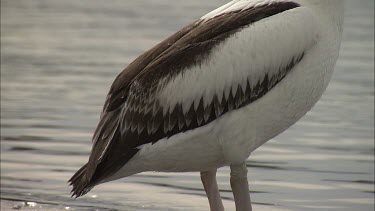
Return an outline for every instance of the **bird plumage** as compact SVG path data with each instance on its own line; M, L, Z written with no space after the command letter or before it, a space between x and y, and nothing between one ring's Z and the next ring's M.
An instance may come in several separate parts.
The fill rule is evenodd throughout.
M73 195L80 196L84 194L97 184L148 170L163 171L200 171L240 162L247 158L253 150L293 124L309 110L319 98L327 85L338 54L339 40L334 40L329 34L341 36L339 28L326 29L333 24L340 26L340 15L318 17L320 6L326 4L321 0L290 1L274 0L235 0L202 17L165 40L136 59L116 78L107 97L99 123L93 137L93 147L88 163L84 166L71 178L70 182L73 186ZM328 48L322 56L314 59L323 48ZM333 22L320 23L321 19Z

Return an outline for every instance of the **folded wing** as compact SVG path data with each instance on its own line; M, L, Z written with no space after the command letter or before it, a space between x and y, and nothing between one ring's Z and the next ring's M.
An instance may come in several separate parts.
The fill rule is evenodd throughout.
M89 162L74 175L70 181L73 186L73 196L82 196L94 186L115 173L135 155L143 144L154 143L162 139L208 124L228 112L245 106L262 97L282 80L289 71L303 59L304 53L313 46L318 36L313 16L309 10L292 1L235 1L212 12L179 31L139 57L126 68L115 80L107 97L101 117L93 138L94 143Z

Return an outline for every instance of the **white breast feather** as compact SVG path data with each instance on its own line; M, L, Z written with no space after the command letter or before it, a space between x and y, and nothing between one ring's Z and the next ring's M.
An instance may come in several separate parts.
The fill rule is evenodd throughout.
M257 22L229 38L214 49L208 61L201 65L197 65L183 71L183 74L179 74L167 84L157 94L157 98L163 105L164 114L169 108L173 108L178 103L182 104L184 113L188 111L193 102L197 108L200 99L203 97L205 107L209 104L215 94L221 98L223 93L228 96L230 89L234 94L239 83L242 87L246 87L246 80L248 80L253 88L258 82L263 80L265 74L273 75L278 72L280 68L285 67L294 59L307 51L314 45L318 38L318 31L313 12L309 9L304 7L299 7Z

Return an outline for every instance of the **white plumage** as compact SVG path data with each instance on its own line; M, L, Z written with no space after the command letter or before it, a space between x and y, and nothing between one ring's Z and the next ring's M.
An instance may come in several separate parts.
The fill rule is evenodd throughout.
M318 27L311 10L308 8L301 7L278 15L279 18L268 18L257 22L233 36L232 39L228 39L219 45L215 50L209 60L202 65L194 67L170 81L158 95L158 99L166 104L164 109L172 108L178 103L182 103L184 111L187 112L192 102L199 103L199 99L202 95L206 106L212 101L212 97L216 94L220 96L224 92L227 99L229 94L229 90L239 84L245 89L247 79L254 87L257 82L262 80L266 74L275 74L279 69L288 65L291 60L305 52L306 49L310 49L316 42L318 38ZM236 89L232 90L234 96Z
M265 95L247 105L233 110L229 110L221 116L206 125L165 137L157 141L137 146L138 152L118 171L100 182L105 182L145 171L160 171L173 172L200 171L212 210L223 210L217 187L215 177L216 169L229 164L232 171L231 183L235 198L237 210L251 210L247 184L245 161L254 150L292 125L314 106L326 88L331 77L338 55L341 39L343 15L343 2L339 0L297 0L293 1L273 0L234 0L202 17L196 24L204 24L212 19L225 15L254 8L265 8L286 2L297 3L301 6L280 12L267 18L260 18L227 38L212 49L210 55L200 64L188 66L180 73L171 78L161 78L152 97L161 104L164 116L172 115L173 108L181 104L183 114L187 113L192 106L197 110L201 98L205 108L211 105L216 95L221 101L230 95L235 96L240 86L244 91L249 83L253 90L258 83L266 78L279 81L275 87L271 87ZM286 75L279 74L283 71L287 70L291 63L294 65ZM105 152L111 142L108 142ZM121 116L126 115L124 110Z
M292 2L294 1L282 0L233 0L226 4L201 17L202 20L207 20L218 16L226 13L230 13L232 12L245 10L252 7L256 7L262 5L266 5L283 1L286 2Z
M178 103L182 103L184 112L188 110L191 104L199 102L199 98L203 95L206 106L211 101L214 93L219 94L223 93L227 96L229 91L238 84L245 88L247 79L254 84L271 71L276 71L285 66L296 55L305 54L304 59L273 89L260 99L247 106L228 113L208 125L161 140L154 144L147 144L140 147L141 151L131 160L123 170L118 173L119 177L149 170L162 171L194 171L227 165L245 160L252 151L293 124L312 108L328 85L338 54L341 38L341 29L334 25L332 14L319 14L320 10L314 7L316 0L306 0L307 7L300 7L257 22L227 40L216 48L209 60L205 64L191 68L183 74L179 75L170 81L157 95L159 100L164 103L164 113ZM271 1L237 1L229 3L210 15L201 18L214 17L220 13L238 10L249 6ZM333 8L332 13L343 10L339 8Z

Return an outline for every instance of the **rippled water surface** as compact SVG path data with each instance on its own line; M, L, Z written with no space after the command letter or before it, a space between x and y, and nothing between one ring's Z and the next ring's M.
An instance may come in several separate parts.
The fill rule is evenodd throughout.
M75 171L87 160L91 145L90 139L97 122L108 89L117 74L138 55L188 23L225 2L221 0L159 1L136 0L90 0L1 0L1 210L19 209L35 210L209 210L198 173L175 174L171 173L144 173L99 186L84 197L72 201L66 182ZM374 4L373 0L347 0L345 30L341 53L332 82L322 99L310 113L286 132L255 151L248 161L250 185L255 210L373 210L374 206L374 66ZM229 168L223 168L217 173L225 205L228 210L234 210L233 198L229 185Z

